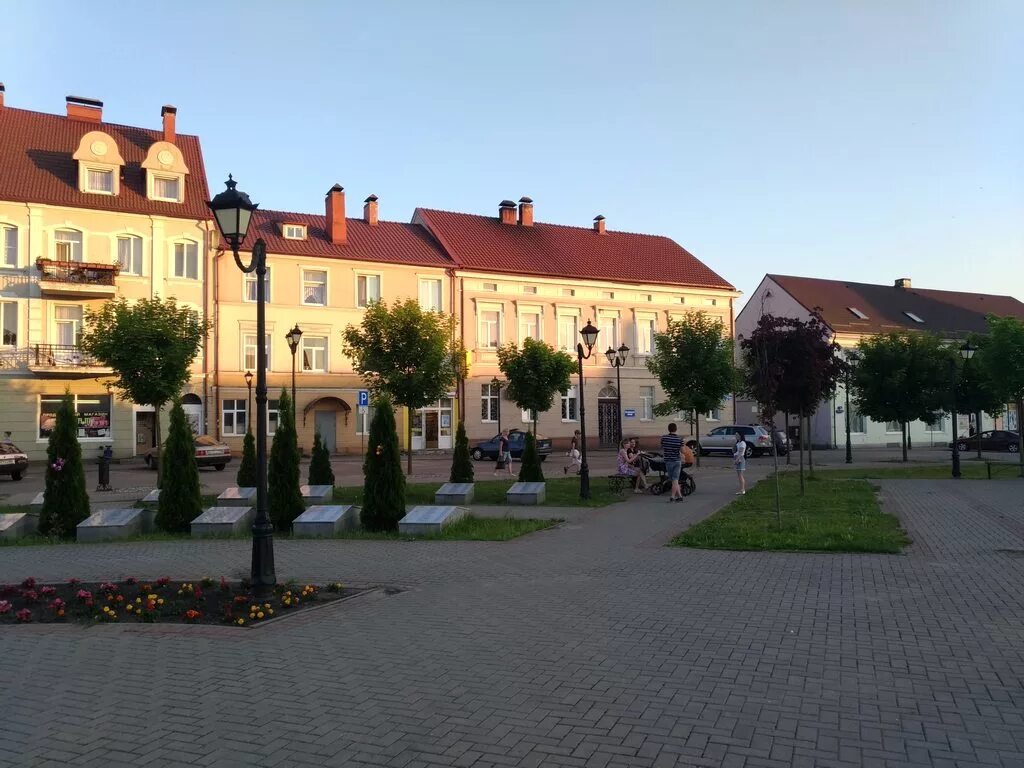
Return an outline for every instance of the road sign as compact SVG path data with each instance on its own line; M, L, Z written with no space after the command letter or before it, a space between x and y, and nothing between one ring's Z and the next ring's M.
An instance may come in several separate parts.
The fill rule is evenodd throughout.
M635 409L625 409L624 414L624 418L635 418L636 414Z
M368 406L369 402L369 394L368 390L358 390L358 406Z

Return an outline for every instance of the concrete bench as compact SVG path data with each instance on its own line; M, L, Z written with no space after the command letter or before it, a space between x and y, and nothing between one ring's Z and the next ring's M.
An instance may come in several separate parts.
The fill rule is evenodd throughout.
M399 532L408 535L431 535L439 533L446 527L462 519L468 514L468 510L462 507L446 505L420 505L412 508L399 522Z
M21 538L34 533L37 522L33 521L30 515L26 513L5 513L0 515L0 538L5 539L14 539Z
M546 484L543 482L516 482L506 493L506 503L513 505L536 505L544 503L546 499Z
M314 505L307 509L293 521L293 534L297 536L333 536L343 531L356 530L359 526L360 507L352 505Z
M196 537L243 534L249 531L255 518L255 511L254 507L229 506L219 506L206 509L203 513L192 521L190 527L192 536Z
M160 489L154 489L147 494L141 501L145 504L150 504L155 505L159 503L160 493L161 493Z
M139 535L143 532L143 510L138 508L100 509L76 526L76 539L81 542L121 538Z
M472 503L474 496L474 483L445 483L435 492L435 505L467 505Z
M300 490L304 504L308 507L319 505L329 505L333 500L334 487L329 485L301 485Z
M254 505L256 501L257 489L253 487L228 487L217 497L218 507L236 506L243 507L249 507Z

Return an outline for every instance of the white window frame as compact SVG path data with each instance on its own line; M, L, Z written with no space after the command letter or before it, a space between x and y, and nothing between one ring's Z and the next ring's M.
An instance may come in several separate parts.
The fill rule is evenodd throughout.
M282 235L285 239L294 240L305 240L307 237L307 229L305 225L289 223L282 224Z
M145 245L142 237L131 233L120 233L115 238L115 246L121 274L136 276L143 276L145 267ZM120 248L122 240L134 244L138 244L138 254L134 253L134 248L130 259L134 262L137 255L138 267L138 272L131 268L126 268L121 260Z
M117 191L117 181L115 169L108 167L91 166L87 165L84 169L84 191L91 194L100 194L114 196ZM94 173L106 175L110 181L110 189L102 189L94 188L90 183L90 175Z
M618 313L614 312L599 312L598 319L598 327L600 332L601 346L605 348L617 349L621 343L619 339L620 333L620 319ZM607 324L611 322L610 332Z
M257 335L255 331L243 331L240 345L241 351L241 369L257 372L257 359L258 349L256 339ZM267 333L265 342L267 347L267 371L272 370L272 359L271 355L272 347L272 334ZM250 353L250 349L253 357L251 365L247 365L247 359Z
M927 432L934 433L943 433L946 431L945 426L945 422L947 418L947 414L939 414L937 422L926 423L925 428Z
M717 305L717 298L707 297L703 299L703 306L716 307Z
M657 332L657 318L648 316L637 316L635 319L635 343L636 345L635 354L645 356L649 356L653 354L655 349L654 336Z
M577 343L580 342L579 334L580 328L580 313L577 311L560 311L557 316L557 349L569 352L575 351ZM563 321L572 320L573 326L573 330L570 339L563 338Z
M328 306L329 300L329 273L327 269L317 268L304 268L301 269L300 302L302 306L320 307L324 307ZM314 286L321 287L323 294L322 301L309 301L309 296L308 289ZM311 280L308 276L316 273L322 275L323 279L322 283L318 281Z
M325 373L329 371L329 347L330 345L329 336L311 334L301 336L299 352L301 359L298 368L300 372L311 373ZM310 339L323 340L323 347L310 347L310 350L313 354L311 367L306 367L307 360L306 356L307 344ZM317 368L315 364L317 356L322 356L321 366Z
M381 301L383 298L383 281L382 274L378 272L357 272L354 277L355 289L355 303L357 308L364 309L370 306L372 303ZM367 281L366 299L364 303L360 303L360 293L359 286L360 280ZM377 294L375 298L370 296L369 287L369 279L376 279L377 290Z
M173 241L171 248L171 274L174 279L185 280L200 280L202 276L201 271L201 263L199 242L187 239ZM189 255L188 251L189 247L194 247L195 251L195 277L189 276ZM181 246L184 252L182 263L182 274L178 274L178 266L177 259L179 246Z
M226 436L243 436L247 433L249 413L248 412L248 400L245 398L224 398L221 403L221 421L222 433ZM229 430L227 419L228 413L232 414L232 425ZM239 413L242 421L241 429L239 432ZM232 404L229 409L228 403ZM241 409L237 406L241 404Z
M242 292L242 297L244 303L256 303L256 296L257 276L255 270L251 272L242 274L243 285ZM272 267L267 265L265 279L265 299L267 303L271 303L271 289L272 287L271 274ZM252 291L252 298L249 298L250 294L250 288Z
M4 223L0 223L0 249L2 249L2 259L0 259L0 266L9 267L18 267L20 246L19 237L19 231L16 225ZM8 242L11 237L11 232L13 232L13 250Z
M185 180L183 174L177 174L149 171L148 176L149 197L151 200L158 201L180 203L183 201ZM178 193L176 197L166 197L157 195L157 180L164 181L174 181L177 185Z
M902 428L899 422L895 421L889 422L887 421L885 424L885 428L886 434L902 434ZM890 429L890 425L895 425L895 429Z
M85 321L85 308L83 304L67 303L53 303L52 308L53 334L54 344L58 346L66 346L77 347L79 340L84 329ZM74 339L73 343L69 345L65 345L60 342L60 330L61 324L71 323L74 330ZM57 310L64 307L70 307L77 308L81 316L77 319L57 317Z
M561 421L564 423L574 423L579 421L579 401L576 385L572 385L564 393L560 393L560 401L561 399L560 409ZM570 405L573 405L574 417L568 417L570 410Z
M534 420L534 412L528 409L522 409L521 412L521 419L522 423L532 424Z
M280 423L279 399L268 399L267 404L267 435L273 438Z
M707 422L717 422L721 421L721 407L716 407L704 415Z
M52 257L54 261L63 261L59 258L58 249L59 243L69 243L71 246L71 258L66 261L69 263L81 263L85 261L84 250L84 234L82 230L75 229L68 227L62 227L54 230L52 247L53 253ZM77 235L77 241L73 240L60 240L59 236L66 233Z
M84 399L91 400L95 399L106 405L109 421L107 428L107 435L94 437L78 437L79 443L110 443L114 434L115 415L113 395L107 393L99 394L86 393L68 393L72 400L72 406L77 418L80 400ZM48 393L36 395L36 412L35 416L36 430L36 444L47 444L50 438L41 436L39 432L41 423L42 399L47 396L52 397L57 396Z
M499 387L489 383L483 383L481 386L481 423L497 423L499 411L500 413ZM485 408L488 416L484 417Z
M0 301L0 347L7 348L16 348L18 344L18 338L20 334L20 315L18 301ZM14 327L14 337L12 342L8 342L4 334L4 324L5 316L9 313L13 315Z
M540 341L544 339L543 332L543 313L542 308L531 306L519 307L518 318L518 334L520 346L526 338L533 338ZM532 316L536 318L536 335L531 336L530 334L524 333L524 316Z
M849 421L851 434L867 434L867 420L865 416L857 411L856 408L851 405L850 411L845 415ZM860 425L860 429L856 428Z
M655 388L653 385L642 385L640 388L640 394L641 408L640 421L653 421L654 417L653 408L654 408Z
M444 312L444 287L442 278L426 277L421 277L418 282L419 296L419 302L422 309L429 311ZM436 305L432 300L431 296L427 295L428 301L424 301L426 288L429 294L436 286L437 300Z
M481 349L495 351L503 344L503 308L498 305L479 305L477 309L477 347ZM484 334L484 325L485 321L484 314L495 313L495 342L492 346L490 342L490 333ZM490 323L488 320L488 327Z

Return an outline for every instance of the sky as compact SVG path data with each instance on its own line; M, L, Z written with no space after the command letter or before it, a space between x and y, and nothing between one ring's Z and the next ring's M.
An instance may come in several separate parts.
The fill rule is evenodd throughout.
M382 218L408 221L417 205L496 216L500 200L532 196L538 221L587 226L601 213L611 229L669 235L748 295L767 272L882 283L909 276L915 286L1008 294L1024 300L1024 7L1018 0L708 1L492 0L330 0L110 3L6 0L0 66L8 106L61 114L66 94L102 99L106 121L158 128L163 103L178 106L178 132L200 135L213 192L230 173L261 207L320 213L326 191L337 181L347 189L350 215L360 215L363 197L378 194ZM657 279L658 264L636 264L638 280ZM62 44L52 40L58 18Z

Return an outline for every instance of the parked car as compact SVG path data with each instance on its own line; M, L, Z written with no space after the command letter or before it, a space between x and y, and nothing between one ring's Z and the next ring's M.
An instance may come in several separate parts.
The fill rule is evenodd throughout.
M489 460L496 460L500 436L500 434L474 446L472 450L472 456L476 461ZM526 432L516 429L509 431L509 449L514 459L521 458L525 445ZM541 435L537 435L537 449L539 457L543 462L552 451L552 440Z
M757 425L727 425L715 428L699 440L693 439L688 440L687 444L695 451L699 449L701 455L705 456L711 453L722 453L731 455L735 445L735 434L739 432L747 443L746 456L748 458L765 454L770 454L773 448L773 437L765 427Z
M196 462L199 467L212 466L218 471L222 471L231 460L231 447L207 435L196 436L194 441ZM156 469L159 459L159 448L152 448L144 456L145 464L152 469Z
M10 476L12 480L18 481L22 479L28 467L28 457L22 450L12 443L0 443L0 475L5 474Z
M1019 449L1019 433L1007 430L989 430L967 437L960 437L956 440L959 452L966 452L972 450L977 450L980 442L981 450L986 451L1008 451L1015 454Z

